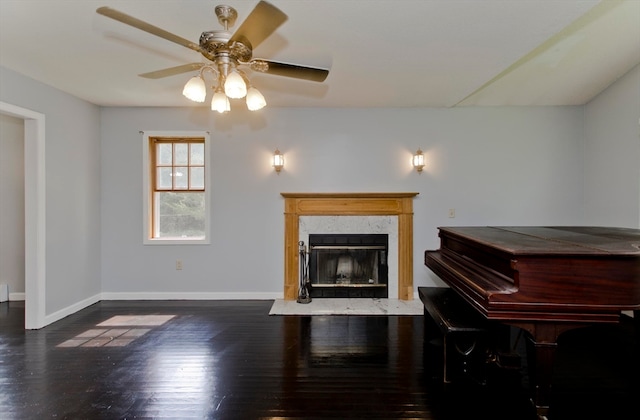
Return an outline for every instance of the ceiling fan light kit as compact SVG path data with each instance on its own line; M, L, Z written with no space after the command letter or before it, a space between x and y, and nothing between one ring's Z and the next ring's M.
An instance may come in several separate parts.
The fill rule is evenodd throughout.
M225 94L230 98L235 99L240 99L246 96L247 90L246 85L242 77L238 73L237 71L233 71L227 75L224 85Z
M255 87L251 86L247 91L246 100L247 108L251 111L259 110L266 106L266 101L264 97Z
M139 76L156 79L196 70L200 73L188 80L183 89L183 95L194 102L203 103L206 99L207 92L204 72L208 70L215 74L216 82L212 87L214 93L211 102L211 109L221 113L228 112L230 108L230 99L245 99L247 107L252 112L266 107L265 97L251 84L247 75L240 67L247 66L251 71L323 83L329 73L328 69L317 68L253 58L253 50L288 19L287 15L268 2L260 1L233 35L228 29L234 25L237 18L237 11L230 6L220 5L215 7L215 13L224 30L203 31L197 44L145 22L108 7L99 7L97 13L129 25L201 53L210 63L192 63L143 74Z
M206 97L206 89L204 79L200 76L194 76L186 83L182 92L185 97L195 102L201 103L205 101Z
M220 113L222 113L230 111L230 101L221 88L217 88L213 96L211 104L211 109Z

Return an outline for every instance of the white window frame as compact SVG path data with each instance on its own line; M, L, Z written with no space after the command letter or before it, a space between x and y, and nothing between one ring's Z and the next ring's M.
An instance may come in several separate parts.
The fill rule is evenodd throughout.
M201 244L203 245L210 244L211 209L210 204L211 185L210 178L210 137L208 132L198 131L144 131L142 136L143 162L143 244L148 245L180 245L184 244L195 245ZM175 238L177 239L163 238L152 238L150 218L151 218L153 201L151 189L150 158L150 139L155 137L176 138L204 138L205 156L205 188L204 192L205 196L205 234L204 238L193 239Z

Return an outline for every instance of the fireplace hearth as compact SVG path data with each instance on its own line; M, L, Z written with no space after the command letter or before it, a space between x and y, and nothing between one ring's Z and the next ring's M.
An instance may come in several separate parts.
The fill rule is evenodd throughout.
M311 297L320 298L325 297L352 298L357 297L388 298L388 268L387 264L388 248L388 234L309 234L309 278L311 285L310 291Z

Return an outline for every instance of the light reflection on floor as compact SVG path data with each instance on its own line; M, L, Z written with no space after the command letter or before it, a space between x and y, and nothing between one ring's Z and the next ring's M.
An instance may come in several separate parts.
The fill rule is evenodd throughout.
M195 419L204 419L219 418L210 416L212 407L219 407L224 402L227 395L224 390L218 387L219 376L217 370L218 362L215 354L206 342L197 343L186 340L179 347L171 346L158 346L149 356L146 363L139 373L144 376L146 385L145 391L154 396L145 401L145 412L152 418L160 417L164 418Z
M75 336L75 337L65 341L56 347L120 347L128 345L137 338L143 336L153 328L139 328L142 327L156 327L164 324L176 316L174 315L118 315L96 325L96 327L126 327L124 328L96 328L88 330Z
M117 315L97 325L98 326L108 326L112 327L117 326L158 326L162 325L176 316L174 315Z

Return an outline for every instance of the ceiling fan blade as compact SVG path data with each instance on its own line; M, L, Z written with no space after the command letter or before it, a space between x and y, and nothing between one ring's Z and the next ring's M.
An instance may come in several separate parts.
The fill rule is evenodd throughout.
M289 18L288 16L276 7L264 1L260 1L232 36L229 43L237 41L245 43L249 42L252 48L256 48L261 43Z
M175 75L184 73L192 71L200 70L204 65L203 63L191 63L187 64L178 66L150 72L141 74L138 75L141 77L151 79L157 79Z
M200 46L186 39L176 35L143 21L111 8L109 7L101 7L96 10L97 13L121 22L170 41L186 47L198 52L202 52Z
M252 70L269 74L295 78L319 82L323 82L329 74L329 70L320 68L309 67L291 64L260 59L252 59L249 64Z

